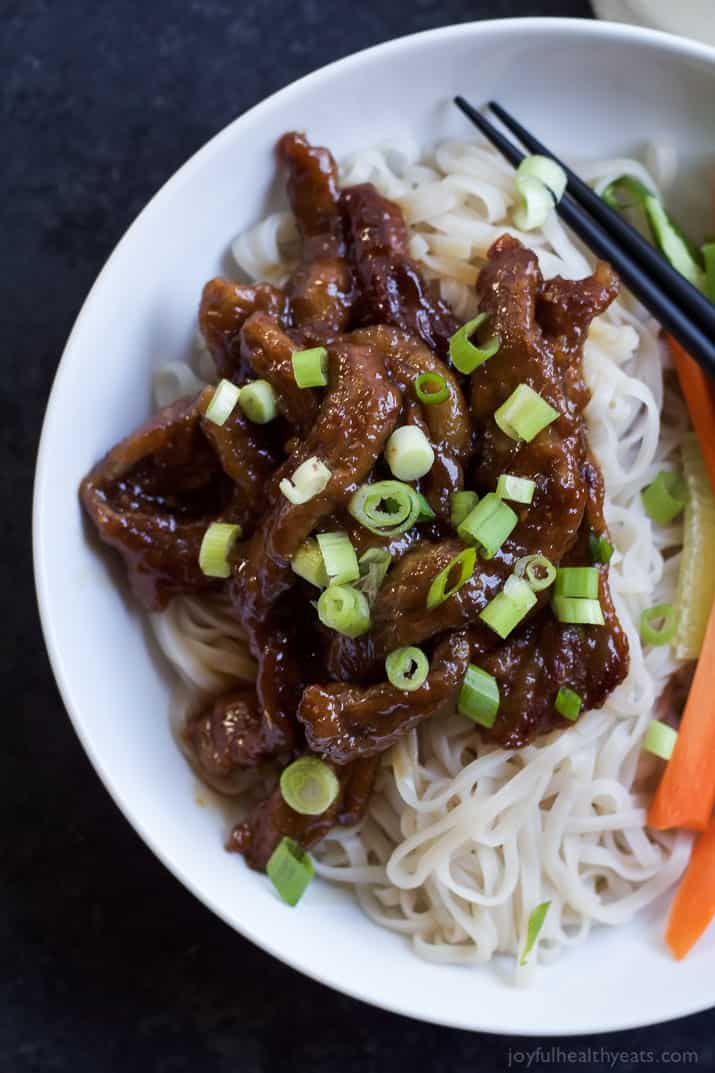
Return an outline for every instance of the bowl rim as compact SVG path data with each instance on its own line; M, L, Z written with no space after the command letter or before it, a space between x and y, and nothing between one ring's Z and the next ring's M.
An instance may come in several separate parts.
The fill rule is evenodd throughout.
M53 675L68 716L85 753L115 805L158 860L193 895L231 929L289 967L335 991L381 1009L427 1023L502 1036L526 1035L517 1027L496 1027L459 1017L433 1016L414 1011L409 1002L372 997L368 988L336 973L322 973L280 946L277 941L255 936L249 922L230 919L211 894L201 889L193 874L174 862L158 840L150 834L130 801L115 784L110 770L101 763L83 725L79 705L74 704L72 683L64 668L61 637L55 625L49 599L42 536L43 489L46 460L52 449L49 437L50 416L56 407L62 382L69 369L68 359L80 326L119 253L152 212L157 203L174 194L190 175L228 140L232 139L245 121L259 119L263 112L307 83L318 83L340 67L345 71L360 65L367 56L387 59L422 39L445 40L460 34L479 34L502 30L546 36L555 33L658 46L675 53L715 65L715 48L688 38L653 29L611 21L533 16L521 18L486 19L438 27L394 38L350 54L315 69L264 98L232 120L202 145L166 180L134 218L108 256L82 303L62 352L47 399L34 472L32 516L33 573L41 627ZM674 1008L666 1017L644 1018L626 1015L590 1029L552 1022L540 1035L548 1038L627 1030L662 1023L706 1010L715 1004L715 992L699 1002L686 1002Z

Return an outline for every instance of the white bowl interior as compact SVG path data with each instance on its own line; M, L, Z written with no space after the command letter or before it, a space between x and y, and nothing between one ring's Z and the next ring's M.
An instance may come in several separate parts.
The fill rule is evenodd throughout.
M150 372L158 361L185 354L194 332L198 298L204 281L221 270L228 244L235 234L261 217L276 192L272 146L284 129L301 128L338 155L410 132L427 145L446 136L467 135L470 129L449 101L457 91L477 102L496 96L558 152L587 156L633 153L650 137L673 142L689 179L680 192L691 221L703 220L709 195L705 173L713 133L712 102L715 53L677 39L616 26L543 19L474 24L418 35L351 57L294 84L239 119L195 156L159 193L125 236L91 292L68 343L48 409L37 470L35 532L37 586L49 652L66 704L91 760L129 820L176 876L230 925L300 970L367 1001L420 1018L468 1028L539 1034L588 1032L655 1022L715 1004L714 936L677 966L662 945L663 904L625 928L599 931L551 968L540 971L531 991L515 991L493 970L434 966L417 959L405 941L370 924L345 892L315 882L297 911L283 907L264 880L222 850L223 818L214 810L196 807L193 780L169 733L169 683L148 643L141 617L115 582L121 573L87 536L77 501L77 484L91 464L149 413Z

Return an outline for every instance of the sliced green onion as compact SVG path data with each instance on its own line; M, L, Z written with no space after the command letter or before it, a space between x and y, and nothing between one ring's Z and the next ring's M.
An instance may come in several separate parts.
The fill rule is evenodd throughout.
M540 554L534 554L520 558L516 563L514 572L517 576L525 579L535 593L545 590L556 580L557 570L547 557Z
M272 385L266 381L258 379L250 382L240 389L239 405L248 419L252 422L258 424L265 424L277 417L276 395Z
M702 246L702 254L705 266L705 274L704 291L708 299L715 305L715 242L708 242Z
M385 660L385 666L388 679L391 684L400 690L413 691L421 687L426 680L429 672L429 661L425 653L419 647L411 646L405 646L392 651Z
M322 554L317 542L314 538L308 538L296 551L291 561L291 568L296 574L318 588L328 587L329 581Z
M545 223L550 213L561 198L566 188L567 179L564 170L554 161L541 155L533 155L523 158L516 171L515 186L520 198L513 215L515 227L528 231L537 229Z
M481 620L503 639L507 637L535 605L537 601L531 586L523 579L511 574L505 583L503 590L491 600L479 615Z
M359 557L360 578L355 585L366 597L371 607L384 580L392 560L392 556L388 550L383 548L370 548Z
M266 865L267 874L281 898L289 905L294 906L298 903L314 874L314 868L311 858L299 844L290 838L284 837L273 852Z
M558 620L564 624L596 625L600 626L604 625L604 616L598 599L575 598L563 596L554 596L552 600L552 608Z
M599 570L595 567L564 567L557 570L555 589L556 596L596 599L599 593Z
M654 480L641 493L642 502L649 517L658 524L665 525L672 521L684 509L687 497L687 487L683 479L675 473L670 471L660 471Z
M396 478L406 481L416 480L428 473L434 462L434 451L422 429L413 425L404 425L394 431L387 442L384 453L385 460Z
M659 249L674 268L687 278L692 284L702 290L704 285L704 278L702 270L697 260L697 253L681 230L667 212L658 196L633 176L625 175L616 179L603 191L602 196L609 206L619 211L634 206L640 207L644 212L654 240ZM619 191L624 191L629 195L630 201L622 201L618 195Z
M226 379L220 379L205 413L205 418L218 426L223 426L239 401L240 389L237 385Z
M658 720L654 720L649 723L643 741L643 749L664 760L669 760L674 750L678 735L674 729Z
M457 533L465 543L479 545L484 558L492 558L517 525L518 517L514 511L500 499L496 493L488 493L470 512L458 527Z
M418 520L422 507L420 496L413 487L396 480L385 480L369 484L362 485L352 497L348 505L348 511L358 522L370 531L381 536L396 536L410 529Z
M450 390L444 377L436 373L430 372L426 372L417 376L414 385L416 394L421 403L428 405L434 405L445 401L449 396Z
M299 388L323 387L328 384L328 353L325 347L316 347L301 351L293 351L291 356L294 378Z
M640 635L643 643L656 646L670 643L675 636L677 624L677 618L675 610L671 604L665 603L650 608L643 611L640 618Z
M499 686L495 678L475 665L469 664L459 695L457 707L459 712L474 722L487 728L491 728L495 722L500 702Z
M530 442L544 429L559 418L559 413L528 385L522 382L494 413L494 418L499 428L512 439Z
M450 501L450 522L455 531L464 520L477 505L479 501L479 497L477 493L473 491L460 491L452 494Z
M299 505L307 502L324 490L331 478L331 472L325 464L314 455L298 466L291 479L284 478L280 481L279 488L282 493L291 503Z
M280 789L282 798L292 810L302 815L319 815L325 812L335 801L339 793L340 787L334 771L323 761L317 757L303 756L288 765L280 775Z
M370 611L367 599L363 593L350 586L333 584L326 588L317 601L317 609L320 620L325 626L347 637L356 638L370 629Z
M579 694L567 687L561 686L558 691L555 702L555 708L557 712L565 718L571 721L575 721L579 717L583 702Z
M320 549L330 584L346 584L356 580L360 577L360 572L356 552L347 533L341 532L321 533L317 535L317 543Z
M496 493L501 499L506 499L523 504L531 504L536 486L535 481L531 479L518 477L506 474L501 474L498 479Z
M546 901L537 906L530 914L527 925L527 936L525 945L520 960L520 965L523 966L527 963L527 959L533 948L544 923L551 901Z
M422 493L418 492L417 495L419 501L420 507L417 522L434 520L435 514L426 498Z
M472 548L466 548L456 556L450 562L433 580L428 591L426 603L427 608L431 609L441 604L457 592L472 575L476 564L476 550ZM456 582L448 588L450 578L457 569L459 569L459 576Z
M203 536L199 554L199 566L204 575L217 578L227 578L231 576L231 565L228 560L228 556L234 544L241 534L241 526L234 524L213 522L208 527Z
M607 564L610 560L613 554L614 549L612 544L604 537L599 537L594 531L590 531L588 537L589 554L593 562Z
M470 342L470 336L488 319L489 313L480 313L459 329L449 340L449 351L451 362L458 371L466 375L470 374L477 368L496 354L500 346L500 338L493 335L482 348Z

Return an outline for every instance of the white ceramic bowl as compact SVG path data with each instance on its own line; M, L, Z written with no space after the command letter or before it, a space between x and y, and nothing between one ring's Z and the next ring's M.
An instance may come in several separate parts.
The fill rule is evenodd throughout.
M224 852L221 815L195 806L193 778L168 732L169 679L149 642L141 617L116 582L121 573L87 540L77 499L77 483L91 464L149 413L150 372L158 360L188 353L202 283L218 272L231 237L262 216L277 191L272 147L281 132L298 127L339 155L410 130L427 145L447 135L469 135L470 129L450 102L457 91L478 102L495 95L558 151L585 156L634 152L646 137L671 140L693 181L688 206L693 218L705 219L708 186L704 168L713 146L712 96L715 80L715 50L653 32L581 21L538 19L485 22L433 31L388 43L333 64L286 88L231 124L190 160L155 197L122 239L88 296L66 348L49 401L37 466L34 529L37 588L46 641L63 699L90 759L124 814L167 867L228 924L293 967L363 1000L428 1021L493 1032L567 1034L623 1028L675 1017L715 1004L715 937L704 940L683 964L675 964L662 945L663 904L628 927L600 931L538 976L531 991L514 990L492 970L437 966L419 960L404 940L369 923L346 892L315 882L296 911L276 899L267 881Z

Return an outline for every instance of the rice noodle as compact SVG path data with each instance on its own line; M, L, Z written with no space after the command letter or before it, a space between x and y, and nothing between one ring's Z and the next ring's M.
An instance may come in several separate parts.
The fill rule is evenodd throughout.
M585 377L593 395L586 412L591 445L602 469L606 485L605 514L615 547L609 578L616 608L630 643L630 674L601 710L587 713L568 731L555 731L513 752L484 743L473 724L458 716L428 721L386 753L366 818L358 829L335 828L317 849L316 871L326 879L351 885L363 910L379 924L410 937L417 955L436 962L482 963L499 954L518 955L524 945L529 914L543 900L552 902L536 947L525 969L516 962L516 980L525 983L537 962L551 960L566 947L585 938L593 924L623 924L676 881L686 864L691 840L686 834L649 831L644 816L658 762L641 755L641 740L666 681L679 665L669 648L642 650L636 624L644 607L674 598L682 533L680 524L656 531L642 508L640 491L661 467L676 464L686 418L681 400L665 377L666 359L656 325L626 293L593 323L585 349ZM342 185L370 181L401 205L411 226L411 252L461 318L475 314L474 281L491 242L507 231L536 251L544 275L579 278L591 271L593 260L552 214L541 231L525 234L509 225L515 197L512 171L492 148L475 139L445 143L423 162L411 143L373 148L352 155L341 167ZM225 603L180 598L151 620L158 639L196 703L254 672L239 630ZM282 282L291 268L284 252L296 233L288 212L269 217L232 245L238 265L252 278ZM579 171L599 189L625 171L655 188L654 179L637 160L578 162ZM670 175L675 164L661 153L659 167Z

